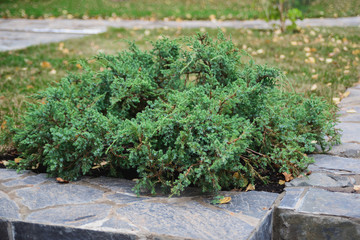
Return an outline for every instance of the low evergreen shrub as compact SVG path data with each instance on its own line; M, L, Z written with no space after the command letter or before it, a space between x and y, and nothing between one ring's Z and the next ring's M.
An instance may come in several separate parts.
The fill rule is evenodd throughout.
M200 34L180 41L164 38L154 42L152 51L143 51L131 44L129 50L121 52L116 56L100 55L95 58L103 65L103 71L94 71L91 66L83 64L84 72L80 74L71 74L61 80L57 85L37 94L38 103L30 105L23 119L22 127L12 129L14 142L24 158L19 164L18 169L29 169L44 165L48 175L74 181L95 167L106 169L114 176L119 176L122 169L136 169L139 177L135 188L138 193L143 186L154 192L156 184L168 188L174 194L178 194L190 185L200 186L205 192L231 188L242 188L258 179L265 180L271 171L299 174L311 160L306 154L314 151L316 143L325 149L340 141L335 125L336 121L331 106L318 97L306 98L296 93L283 91L281 86L283 82L281 73L276 69L242 62L241 58L245 53L236 48L232 42L219 33L218 38L214 41L206 34Z

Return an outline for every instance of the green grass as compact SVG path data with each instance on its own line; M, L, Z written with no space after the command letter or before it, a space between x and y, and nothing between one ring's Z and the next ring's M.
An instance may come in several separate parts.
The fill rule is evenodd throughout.
M293 34L278 34L271 31L223 29L238 47L247 50L257 64L265 64L279 68L286 73L288 79L291 84L287 88L310 95L314 94L322 96L330 102L335 98L341 98L346 89L359 81L360 73L360 41L359 28L316 28L314 29L304 29L301 33ZM63 77L68 72L79 72L84 71L76 66L79 59L85 59L92 62L91 57L100 52L113 53L128 48L127 40L133 40L143 49L149 49L152 45L148 42L155 40L162 36L179 37L193 35L197 30L171 29L141 30L112 29L103 34L90 36L83 39L75 39L57 43L30 47L23 50L4 52L0 52L0 126L4 121L5 115L13 117L17 124L26 107L26 101L31 101L28 96L49 86ZM218 30L208 30L212 36L216 36ZM250 61L251 57L245 57L243 61Z
M0 17L14 17L37 18L50 17L81 18L89 18L100 17L104 18L113 17L130 18L161 19L165 18L174 19L209 19L209 16L213 15L218 19L248 19L263 18L264 14L262 8L261 0L229 0L220 2L213 0L133 0L79 0L75 1L71 0L2 0L0 4ZM306 17L330 17L355 16L360 14L360 1L356 0L292 0L293 6L300 8Z

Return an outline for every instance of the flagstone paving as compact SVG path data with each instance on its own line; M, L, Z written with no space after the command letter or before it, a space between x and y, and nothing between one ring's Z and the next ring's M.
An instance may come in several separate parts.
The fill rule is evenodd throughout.
M262 239L269 239L271 235L271 219L272 208L279 194L263 192L244 192L240 193L224 192L222 193L233 197L230 204L219 206L210 205L211 196L200 194L194 194L191 190L182 197L169 198L165 196L151 197L146 195L138 197L131 190L135 183L129 180L100 177L95 179L87 178L80 181L67 184L59 184L52 178L46 178L45 174L36 174L28 171L18 175L14 170L0 169L0 225L7 226L0 229L0 237L10 232L12 236L8 239L26 239L26 236L32 236L31 239L55 239L70 239L76 235L76 239L97 239L100 233L112 233L111 239L224 239L248 239L253 236L263 235ZM85 230L92 232L96 230L97 234L84 233ZM37 231L46 232L46 235L38 235ZM61 235L57 234L60 228L64 231ZM78 231L83 232L82 236L78 235ZM28 223L23 226L19 223Z

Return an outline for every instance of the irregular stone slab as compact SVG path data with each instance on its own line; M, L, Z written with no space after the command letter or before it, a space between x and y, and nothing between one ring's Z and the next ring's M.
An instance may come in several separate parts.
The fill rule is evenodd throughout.
M139 228L132 224L126 221L119 219L112 218L107 221L103 223L101 227L104 228L110 228L119 231L123 232L128 231L139 231Z
M345 107L359 104L360 100L360 96L358 95L356 96L354 96L350 97L350 96L341 100L340 104L337 106L341 107Z
M262 220L261 224L258 229L254 232L253 232L252 236L250 236L249 240L267 240L272 239L273 225L273 211L270 211L267 216Z
M343 144L335 146L333 146L333 147L328 153L332 155L336 155L341 157L352 158L360 158L360 144L356 143L343 143Z
M360 124L358 123L351 123L347 122L345 123L338 123L336 127L341 129L342 131L341 142L345 143L348 142L352 143L357 142L355 143L360 143Z
M38 211L30 214L25 220L38 223L58 224L76 226L80 226L94 222L106 218L110 212L111 206L106 204L91 204L89 205L75 205L53 208Z
M20 219L19 208L16 203L11 200L6 194L0 191L0 218L2 217L6 219Z
M300 212L331 215L349 217L360 218L360 208L357 206L360 206L360 195L356 194L342 193L335 192L331 192L321 189L310 188L305 197L302 204L298 209L299 213Z
M165 235L169 236L168 238L179 237L187 239L191 238L200 239L247 239L254 227L241 220L235 216L218 208L207 207L195 202L185 202L182 204L175 204L151 202L140 201L125 207L118 208L117 212L120 216L125 217L130 220L133 224L140 226L157 235Z
M39 209L51 206L71 204L90 203L102 197L104 192L90 187L76 185L71 183L67 184L62 184L53 183L16 190L16 194L21 198L24 205L28 207L32 210Z
M3 183L2 184L7 187L14 187L26 185L35 185L40 184L48 180L47 175L45 174L37 174L39 175L30 176L22 179L18 179L10 181Z
M348 88L346 91L350 92L349 96L344 99L350 98L357 97L359 97L360 95L360 87L359 89L356 85L356 87Z
M360 113L346 113L348 114L343 114L343 115L339 117L339 120L344 123L345 122L351 122L355 123L356 122L360 124Z
M107 198L108 199L116 203L121 204L125 204L140 201L148 199L150 199L151 198L141 197L137 197L132 195L128 195L119 193L115 193L115 194L108 195Z
M304 186L308 186L327 187L351 187L355 184L355 180L353 178L346 176L339 176L332 174L315 172L310 175L299 178L294 179L290 182L286 183L286 186L297 186L295 187Z
M135 235L124 233L109 232L99 231L77 228L73 228L61 226L48 225L38 224L23 222L13 222L12 225L15 234L16 240L73 240L97 240L101 239L118 240L133 240L138 239ZM145 239L145 236L142 236L142 239Z
M27 174L28 173L30 172L28 171L24 171L20 173L17 173L16 170L10 169L2 169L1 167L0 172L0 180L5 180L18 178L23 176Z
M334 173L339 174L360 174L360 159L352 158L347 158L328 155L316 154L318 155L312 155L310 156L314 158L315 162L315 163L309 165L308 169L312 171L325 171Z
M237 213L242 213L242 214L257 218L262 218L268 211L272 206L275 200L277 199L278 195L277 193L264 192L256 191L250 191L248 192L244 192L231 196L231 201L227 204L216 205L219 207L226 210Z
M110 189L111 191L123 193L130 193L134 194L135 197L136 195L131 189L135 186L135 182L129 180L117 178L101 177L97 177L99 178L89 178L82 180L89 183L98 185L105 188Z
M273 239L281 239L312 240L324 239L329 240L351 240L360 239L360 223L356 220L341 217L331 216L326 216L300 213L285 209L275 209L274 218Z
M354 105L345 106L341 107L339 112L337 113L338 115L349 114L348 111L350 110L354 110L357 112L355 113L360 113L360 101L358 104Z
M307 190L304 188L294 188L286 187L285 189L286 193L284 197L281 201L279 207L279 208L286 209L295 209L297 203L300 202L304 195Z

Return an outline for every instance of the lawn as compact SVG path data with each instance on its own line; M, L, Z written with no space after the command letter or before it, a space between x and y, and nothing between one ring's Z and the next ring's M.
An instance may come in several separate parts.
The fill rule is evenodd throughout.
M134 1L126 0L80 0L76 1L68 0L57 1L53 0L2 0L0 4L0 17L46 18L51 17L78 18L113 18L118 17L128 19L142 18L149 19L162 19L167 18L171 20L180 19L206 19L213 18L225 20L226 19L249 19L264 18L262 3L266 0L231 0L220 2L213 0L138 0ZM305 17L334 17L355 16L360 14L360 1L356 0L291 0L292 6L298 8L303 11Z
M312 94L322 96L330 102L337 101L344 96L346 89L359 81L360 71L360 41L359 28L309 28L295 34L282 34L272 31L223 29L227 36L231 36L238 47L248 52L250 56L244 58L245 63L252 59L259 64L265 64L279 68L286 74L289 83L285 87L289 90L293 89L298 92L302 92L308 96ZM111 29L107 32L99 35L90 36L83 39L75 39L57 43L30 47L23 50L4 52L0 52L0 124L5 122L5 115L12 116L17 123L26 107L26 101L30 100L28 96L56 82L68 72L79 72L84 71L78 63L79 58L88 61L93 61L91 57L100 52L113 54L126 48L129 40L134 41L143 49L151 48L150 42L163 36L180 37L192 35L197 31L205 31L205 29L192 30L178 29L135 30ZM218 30L209 30L210 35L216 36ZM5 128L5 123L0 129Z

